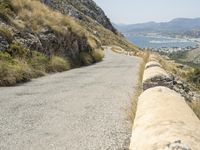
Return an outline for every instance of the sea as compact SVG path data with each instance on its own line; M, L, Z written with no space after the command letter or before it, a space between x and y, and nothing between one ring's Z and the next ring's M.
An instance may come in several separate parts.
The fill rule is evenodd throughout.
M128 34L126 35L125 33L125 37L130 41L141 48L156 48L154 49L160 48L164 48L162 47L169 48L177 47L180 48L185 48L189 46L193 47L196 46L196 43L186 39L175 38L160 36L159 35L157 36L153 35L155 36L138 35Z

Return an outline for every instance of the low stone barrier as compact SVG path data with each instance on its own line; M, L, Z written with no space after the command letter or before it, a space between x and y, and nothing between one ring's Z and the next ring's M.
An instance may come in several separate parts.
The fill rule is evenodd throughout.
M170 89L166 87L161 87L157 87L151 88L143 92L139 98L137 109L136 117L134 123L131 141L130 150L200 150L200 121L194 113L186 103L184 99L181 95Z
M146 66L145 68L146 68L144 72L143 81L143 90L146 90L152 87L159 86L165 86L171 88L172 88L173 84L173 76L169 75L163 68L160 67L162 66L157 63L153 62L149 62Z
M161 64L157 61L156 56L152 55L149 59L150 61L146 64L144 73L143 78L143 92L139 98L138 103L136 115L134 122L131 141L130 150L200 150L200 121L185 101L185 97L188 100L192 99L191 93L186 84L177 79L172 75L167 72L163 69Z
M153 67L157 67L155 66L159 67L162 67L161 64L156 61L150 61L146 64L145 69L147 69Z
M150 88L158 86L164 86L169 88L179 93L189 101L193 101L197 99L197 97L195 93L194 92L190 90L189 86L186 82L182 82L180 79L176 78L171 74L168 73L163 69L161 64L157 61L156 60L155 56L154 55L150 57L150 61L146 64L143 78L143 89L144 91Z

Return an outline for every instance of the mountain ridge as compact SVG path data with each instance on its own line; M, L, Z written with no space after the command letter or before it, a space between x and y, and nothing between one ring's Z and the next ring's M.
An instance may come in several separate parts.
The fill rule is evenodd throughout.
M163 32L168 31L172 32L175 31L180 31L189 30L200 29L200 18L175 18L168 22L152 22L154 21L144 23L134 24L127 25L121 26L115 26L119 31L124 32L151 32L149 31L156 32Z

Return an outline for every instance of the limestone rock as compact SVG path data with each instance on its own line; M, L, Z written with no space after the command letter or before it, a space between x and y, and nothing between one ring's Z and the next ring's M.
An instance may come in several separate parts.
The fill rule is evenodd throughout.
M9 46L9 44L6 39L6 38L0 35L0 51L6 50Z
M95 2L91 0L64 0L60 1L56 0L43 0L43 2L52 8L61 12L64 14L70 15L70 16L74 17L79 20L82 20L90 22L91 20L88 19L88 17L93 19L97 24L101 24L102 25L106 28L110 30L115 33L117 33L116 29L113 27L110 21L101 8L97 6Z

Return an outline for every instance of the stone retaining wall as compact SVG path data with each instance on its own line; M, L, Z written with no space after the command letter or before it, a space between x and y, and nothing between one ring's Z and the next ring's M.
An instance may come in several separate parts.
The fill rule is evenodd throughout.
M150 62L146 64L143 80L143 89L144 91L139 98L137 109L136 116L133 127L132 137L131 139L130 150L200 150L200 121L191 109L187 104L185 100L189 94L189 90L185 89L183 83L175 78L174 76L166 72L159 63L154 56L150 56Z
M181 95L170 89L165 87L156 87L146 90L139 98L136 116L134 123L131 141L130 150L200 150L200 121L191 109L186 103L184 99Z

